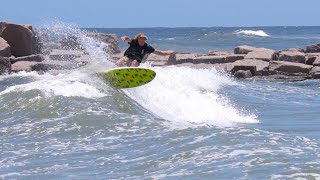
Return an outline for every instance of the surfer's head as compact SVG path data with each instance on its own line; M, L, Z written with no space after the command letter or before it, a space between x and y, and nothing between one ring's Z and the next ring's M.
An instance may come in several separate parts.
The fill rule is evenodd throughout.
M141 33L137 34L135 38L138 42L138 43L140 46L144 46L146 41L148 40L148 38L145 34Z

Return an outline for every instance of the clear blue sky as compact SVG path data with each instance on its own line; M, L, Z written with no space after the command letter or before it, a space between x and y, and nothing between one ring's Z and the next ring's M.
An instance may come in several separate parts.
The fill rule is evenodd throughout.
M320 25L320 0L222 0L111 0L29 0L1 0L0 20L4 20L19 23L39 25L44 22L50 21L56 19L70 23L74 23L81 27L174 27L200 27L223 26L316 26Z

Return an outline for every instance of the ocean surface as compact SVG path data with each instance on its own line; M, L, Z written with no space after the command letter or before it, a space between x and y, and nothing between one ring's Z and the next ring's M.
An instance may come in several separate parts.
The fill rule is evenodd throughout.
M299 82L278 82L247 80L239 81L224 73L212 70L171 67L153 67L157 74L154 81L142 87L124 90L113 89L96 76L97 72L115 67L108 54L103 51L106 44L97 42L85 36L85 31L112 33L132 36L139 32L145 32L150 38L149 43L159 49L171 49L181 52L205 53L210 50L232 50L234 46L244 44L275 49L275 50L292 47L303 47L310 44L320 42L320 27L261 27L225 28L221 27L207 28L159 28L137 29L80 29L68 24L59 22L44 24L43 28L51 41L56 41L71 34L77 37L90 55L89 65L83 68L71 71L64 71L54 75L48 73L22 72L15 74L0 76L0 179L191 179L320 179L320 81L314 80ZM122 51L127 45L121 42ZM150 63L141 65L150 68Z

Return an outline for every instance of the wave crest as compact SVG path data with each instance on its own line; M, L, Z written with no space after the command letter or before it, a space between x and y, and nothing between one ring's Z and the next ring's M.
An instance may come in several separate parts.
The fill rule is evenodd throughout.
M269 35L265 32L262 30L243 30L241 29L234 32L234 34L240 35L255 36L265 37L269 37L271 35Z

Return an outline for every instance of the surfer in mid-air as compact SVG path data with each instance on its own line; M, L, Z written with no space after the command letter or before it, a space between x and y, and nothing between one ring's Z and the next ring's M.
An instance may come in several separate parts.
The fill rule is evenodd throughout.
M163 56L169 55L173 55L176 53L173 51L160 51L156 50L145 42L149 39L148 38L145 34L141 33L140 33L136 35L135 39L131 39L130 37L126 36L121 37L122 41L127 41L130 46L129 47L125 52L123 57L120 58L116 63L117 66L125 66L136 67L140 65L140 64L147 56L148 55L152 53Z

